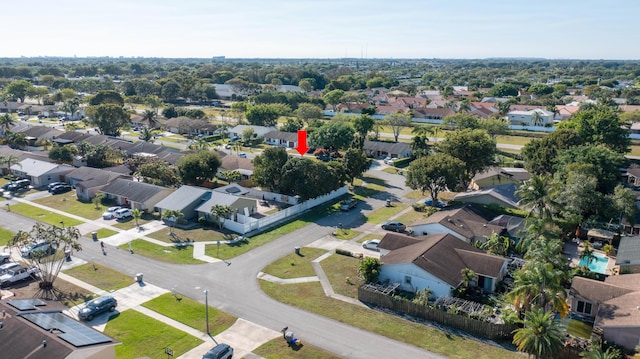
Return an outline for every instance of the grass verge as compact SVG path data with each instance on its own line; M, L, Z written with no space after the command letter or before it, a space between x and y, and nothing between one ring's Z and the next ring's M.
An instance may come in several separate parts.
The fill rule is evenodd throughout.
M74 277L101 289L108 291L112 291L127 287L134 282L132 277L108 267L93 263L88 263L63 271L63 273Z
M94 232L96 232L97 233L98 239L102 239L117 234L118 232L105 228L101 228ZM89 232L85 234L88 234L92 232Z
M205 262L193 258L193 246L188 245L188 246L177 247L173 246L162 246L140 239L136 239L131 242L131 247L135 254L142 255L159 261L177 264L200 264ZM129 250L129 244L124 244L118 247L121 249Z
M48 196L33 201L33 202L59 210L88 219L96 219L100 218L105 209L105 207L101 205L97 208L92 202L85 202L78 200L75 190L63 194Z
M522 358L521 354L475 340L468 337L439 330L430 326L416 323L388 314L351 304L325 296L320 283L315 282L298 284L280 285L265 281L260 281L260 286L265 293L278 301L301 308L308 311L402 342L417 346L424 349L456 359L473 358L477 359L510 358Z
M349 240L355 237L361 233L361 232L355 230L347 229L346 229L342 228L344 229L339 229L333 232L337 234L332 237L343 240Z
M76 226L84 223L73 218L72 218L37 207L24 203L18 203L11 206L11 211L15 212L21 215L55 226L60 226L60 222L63 222L65 226Z
M175 235L182 240L195 242L208 241L215 241L219 240L221 241L230 240L238 236L237 234L231 231L208 228L198 228L186 230L178 228L172 228ZM175 242L174 240L169 234L170 227L163 229L159 230L148 235L148 237L169 243Z
M142 304L142 306L152 310L202 332L206 334L206 317L202 315L205 313L205 305L187 297L182 297L178 302L172 293L166 293ZM208 311L209 317L209 326L211 335L216 335L226 330L234 324L237 318L210 306Z
M378 224L388 220L392 216L400 212L409 206L406 204L401 204L397 203L390 207L381 207L371 212L365 216L367 221L371 223Z
M335 293L357 299L359 286L365 282L358 278L358 268L360 260L356 258L338 254L334 254L329 257L321 261L320 264L328 278L331 285Z
M4 228L0 228L0 246L6 246L8 243L10 239L12 239L15 233L9 230Z
M361 243L367 240L380 239L384 238L383 237L383 235L375 234L368 234L361 239L357 241L360 243Z
M316 274L311 264L311 262L328 251L316 248L305 247L301 249L301 254L299 255L292 253L272 263L263 269L263 272L284 279L291 278L315 276Z
M262 345L254 350L253 353L267 359L297 359L301 358L310 359L341 359L344 357L337 356L312 345L304 343L301 346L291 347L283 338L279 337Z
M116 358L123 359L146 357L153 359L165 359L167 356L163 348L168 347L172 349L175 357L179 357L188 351L203 343L203 341L175 328L133 310L127 310L111 318L105 328L104 333L122 342L122 344L115 346Z

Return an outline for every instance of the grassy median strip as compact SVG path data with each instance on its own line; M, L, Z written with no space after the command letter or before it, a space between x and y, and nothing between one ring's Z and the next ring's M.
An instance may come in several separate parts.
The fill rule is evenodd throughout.
M202 332L206 334L206 326L205 305L189 298L178 295L179 300L174 297L172 293L166 293L142 304L142 306L152 310ZM209 309L209 326L211 335L216 335L226 330L234 324L237 318L210 306Z
M176 264L201 264L205 262L193 258L193 246L189 245L177 247L175 246L162 246L140 239L136 239L131 242L131 247L136 255L142 255L159 261ZM129 250L129 244L124 244L118 247L121 249Z
M315 276L316 274L311 264L311 262L327 252L326 250L315 248L303 247L299 255L292 253L272 263L263 269L263 272L280 278L293 278Z
M267 359L297 359L301 358L310 359L341 359L344 357L337 356L312 345L308 344L303 341L303 345L294 348L287 344L287 343L281 336L262 345L253 351L253 353Z
M82 224L83 222L75 219L37 207L24 203L19 203L11 205L11 211L47 224L56 226L60 226L60 222L63 222L65 226L69 227L72 226L76 226Z
M127 310L110 319L105 328L104 333L122 342L122 344L115 346L116 357L120 359L129 359L145 357L153 359L166 359L165 347L172 348L175 357L179 357L185 353L203 343L203 341L184 332L155 319L146 316L133 310Z
M430 351L444 355L450 358L459 359L473 358L478 359L509 358L523 358L519 353L513 352L466 337L436 329L427 325L418 324L392 315L340 301L325 296L321 284L316 282L282 285L260 280L261 289L268 295L281 302L298 307L311 312L402 342L417 346Z
M130 276L99 264L91 263L86 263L63 271L63 273L67 274L106 291L114 291L129 286L134 282L132 276Z

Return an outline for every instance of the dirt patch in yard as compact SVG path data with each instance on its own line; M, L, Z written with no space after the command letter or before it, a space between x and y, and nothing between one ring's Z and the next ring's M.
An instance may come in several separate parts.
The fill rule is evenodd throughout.
M94 296L93 293L83 288L77 286L61 279L57 279L55 282L55 287L60 290L61 294L60 302L67 307L71 307L83 303ZM29 282L25 282L6 288L1 291L1 295L2 299L26 299L33 298L38 293L39 285L37 281L31 281Z

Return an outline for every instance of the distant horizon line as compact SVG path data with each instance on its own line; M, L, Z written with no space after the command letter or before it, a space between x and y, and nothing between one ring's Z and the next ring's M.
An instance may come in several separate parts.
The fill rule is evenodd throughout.
M185 60L211 60L215 61L238 60L335 60L361 60L365 61L382 60L518 60L522 61L529 60L544 61L544 60L567 61L640 61L640 59L593 58L557 58L535 57L519 56L521 57L508 57L500 56L479 58L481 57L461 57L457 58L453 57L368 57L364 58L360 57L230 57L222 56L200 57L171 57L149 56L112 56L108 55L100 56L57 56L41 55L39 56L6 56L0 57L0 59L152 59Z

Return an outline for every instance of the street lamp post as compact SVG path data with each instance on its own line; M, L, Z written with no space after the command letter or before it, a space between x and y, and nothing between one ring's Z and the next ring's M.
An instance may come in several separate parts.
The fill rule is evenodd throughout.
M59 223L61 224L63 229L65 228L64 223L64 221L60 221Z
M208 290L206 289L204 290L205 298L205 303L206 321L206 330L207 334L210 334L209 325L208 305Z

